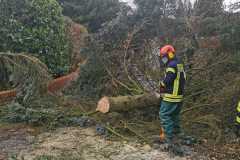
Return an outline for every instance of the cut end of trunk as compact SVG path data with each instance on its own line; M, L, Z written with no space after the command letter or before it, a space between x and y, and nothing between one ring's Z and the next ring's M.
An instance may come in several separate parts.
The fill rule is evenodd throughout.
M106 113L109 112L110 108L110 102L108 97L103 97L98 103L96 111L98 111L102 113Z

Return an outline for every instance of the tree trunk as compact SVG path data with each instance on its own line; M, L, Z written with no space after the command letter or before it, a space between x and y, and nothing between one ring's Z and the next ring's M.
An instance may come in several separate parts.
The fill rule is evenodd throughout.
M160 97L159 99L156 95L150 94L142 94L144 95L127 96L109 97L103 97L98 103L97 108L96 110L101 112L104 113L115 111L126 111L134 109L147 107L152 106L158 106L160 102Z

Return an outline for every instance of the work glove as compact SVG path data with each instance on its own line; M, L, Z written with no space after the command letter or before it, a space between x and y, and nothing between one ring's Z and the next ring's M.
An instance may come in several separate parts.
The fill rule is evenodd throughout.
M163 93L165 93L165 87L160 87L160 91L161 95Z
M165 84L162 82L160 82L160 91L161 95L163 93L165 93Z

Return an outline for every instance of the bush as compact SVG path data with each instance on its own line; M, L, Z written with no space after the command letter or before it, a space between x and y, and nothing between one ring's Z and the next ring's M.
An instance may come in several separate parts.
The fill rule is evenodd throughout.
M62 13L62 9L56 0L43 0L39 1L31 0L24 0L20 1L16 0L2 0L0 3L0 26L1 24L0 33L0 51L5 51L18 52L16 53L23 52L31 53L42 60L49 68L52 73L64 72L68 70L69 61L68 54L69 50L69 46L66 40L65 32L65 28L64 21Z
M110 21L114 18L117 17L117 13L120 11L121 3L117 0L57 0L62 4L64 16L65 15L71 17L72 19L78 23L82 24L87 27L90 32L96 32L101 28L103 24Z

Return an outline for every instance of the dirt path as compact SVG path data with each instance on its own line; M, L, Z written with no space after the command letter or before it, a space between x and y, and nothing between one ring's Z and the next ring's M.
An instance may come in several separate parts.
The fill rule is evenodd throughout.
M20 159L22 158L28 160L39 159L44 157L45 159L76 160L162 160L184 160L191 159L191 157L172 157L168 153L153 149L148 145L141 145L136 143L116 142L110 141L104 138L97 135L94 128L87 128L85 129L77 127L63 128L57 130L52 133L45 133L38 136L37 141L34 145L22 151L21 152L18 157Z
M7 157L10 157L15 155L19 153L20 151L25 149L31 145L34 141L35 137L35 133L36 131L34 129L22 124L0 124L0 160L3 159L7 159Z
M224 160L236 160L240 159L239 149L239 141L228 145L222 146L203 144L199 146L195 146L194 148L198 153L192 152L189 156L181 157L173 156L167 152L163 152L158 149L154 149L147 145L140 144L137 142L129 142L111 141L104 137L96 134L95 127L87 128L74 127L60 128L52 132L41 133L42 130L38 128L32 128L28 126L20 124L11 125L7 124L0 124L0 160L6 160L12 157L17 157L10 160L20 159L18 160L217 160L215 159Z

